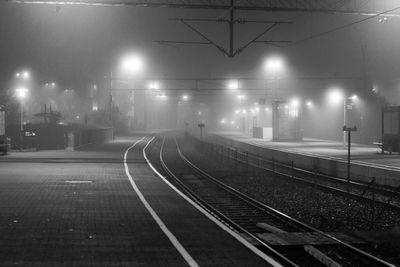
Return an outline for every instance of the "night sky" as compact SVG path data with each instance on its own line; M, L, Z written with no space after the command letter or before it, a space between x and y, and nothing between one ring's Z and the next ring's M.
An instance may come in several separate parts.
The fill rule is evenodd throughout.
M398 75L400 71L400 56L398 52L400 40L396 34L400 17L390 17L386 23L379 23L376 18L319 37L300 42L319 33L365 18L365 16L304 13L237 12L238 18L293 21L293 24L278 26L261 39L266 40L290 40L293 44L280 47L260 44L254 44L234 58L228 58L212 46L177 45L171 46L157 44L153 40L175 40L204 41L178 22L168 20L168 18L219 18L227 16L227 11L220 11L156 8L122 7L68 6L38 5L2 3L0 7L0 77L3 90L7 87L9 81L18 69L29 68L38 82L54 80L63 88L72 88L79 92L84 91L90 84L103 82L105 75L116 66L121 55L128 51L139 51L146 60L146 77L205 77L209 76L222 77L253 76L262 77L262 64L265 57L271 54L278 53L284 57L287 65L284 77L334 77L334 81L329 80L321 84L320 79L299 84L287 83L288 90L305 90L310 94L316 94L331 83L346 87L352 87L352 91L356 92L363 89L340 77L360 78L363 74L362 46L365 52L365 67L369 89L377 85L381 91L398 98ZM222 46L227 47L228 33L226 25L206 22L193 22L193 24ZM255 24L237 25L235 43L237 48L264 29L265 25ZM381 1L387 5L375 9L384 10L394 7L394 1ZM395 98L391 97L392 101L398 102Z

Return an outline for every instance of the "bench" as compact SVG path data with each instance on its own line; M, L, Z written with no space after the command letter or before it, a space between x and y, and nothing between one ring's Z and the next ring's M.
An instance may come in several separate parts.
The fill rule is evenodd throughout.
M390 155L391 154L393 153L393 146L389 144L385 144L381 142L373 142L373 145L375 145L379 147L382 151L381 153L384 154L385 151L388 151Z

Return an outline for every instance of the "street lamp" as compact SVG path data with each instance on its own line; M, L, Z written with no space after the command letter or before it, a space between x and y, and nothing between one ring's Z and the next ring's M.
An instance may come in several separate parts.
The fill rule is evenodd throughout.
M23 142L23 102L25 101L23 101L26 97L28 93L28 89L23 87L20 87L16 89L16 94L17 98L19 98L21 103L21 107L20 124L20 150L22 150Z
M142 57L137 54L132 54L125 56L122 60L121 65L123 72L130 75L135 74L137 74L143 71L144 67L144 62L142 58Z
M154 90L158 90L160 88L159 83L155 81L151 81L148 86L149 89Z
M227 83L227 87L228 89L233 91L239 89L239 84L238 80L232 80Z
M124 55L119 64L119 68L122 74L128 78L131 78L138 74L142 73L145 67L145 63L141 55L136 53ZM135 127L136 123L138 122L136 119L136 114L138 114L137 109L137 105L138 101L136 100L137 96L132 88L131 93L132 91L133 101L131 121L131 127ZM112 71L110 74L109 105L109 118L111 125L113 125L112 106L112 90L113 86L112 81ZM147 127L147 106L146 104L147 100L146 93L145 91L143 100L144 104L144 124L143 126L145 130ZM154 87L149 89L158 89ZM132 86L133 88L133 83Z
M270 57L272 58L268 58L265 62L265 66L267 70L275 74L277 72L279 72L283 70L284 64L282 58L278 57Z
M22 78L26 80L30 78L30 73L28 71L24 70L25 71L18 72L14 75L18 78Z

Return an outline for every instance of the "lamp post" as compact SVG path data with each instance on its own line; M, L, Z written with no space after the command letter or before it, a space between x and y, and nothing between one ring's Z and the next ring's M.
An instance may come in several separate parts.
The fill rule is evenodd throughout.
M267 71L271 73L273 78L274 82L276 82L276 87L275 89L278 89L278 74L283 71L284 65L283 60L279 57L270 57L272 58L268 58L265 62L265 67ZM271 97L272 99L275 98L275 93L274 86L273 86L271 90Z
M23 101L25 97L26 97L28 93L28 89L23 87L21 87L16 89L16 94L19 99L20 99L21 105L20 125L20 150L22 150L23 144L23 105L24 101Z
M245 98L245 95L238 95L237 98L240 102L239 106L242 110L241 109L242 119L242 128L243 134L246 134L246 115L245 115L247 112L245 108L243 106L243 102Z
M133 78L134 76L139 74L143 71L145 66L143 58L138 54L134 53L135 54L129 54L123 57L120 64L120 68L123 74L129 78ZM132 124L133 128L138 122L136 118L138 113L137 111L136 113L138 106L134 103L140 103L135 95L135 93L133 89L132 90L133 99L133 103L132 112L133 110ZM144 106L143 114L144 120L147 120L146 107L146 96L144 96L144 103L143 108ZM110 104L112 100L111 92L111 88L110 90ZM146 125L146 121L144 121L144 123L143 127L146 128L145 123Z

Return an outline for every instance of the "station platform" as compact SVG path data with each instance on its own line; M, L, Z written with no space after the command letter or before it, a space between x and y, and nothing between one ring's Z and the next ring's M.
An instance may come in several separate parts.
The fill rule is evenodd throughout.
M305 138L301 141L295 142L280 142L269 140L256 138L236 132L210 132L207 138L210 140L244 148L243 145L257 154L262 154L259 148L271 151L264 154L270 157L280 158L284 161L292 160L304 168L322 171L327 174L336 175L341 177L345 177L347 168L347 155L348 151L347 146L343 146L343 142ZM352 176L353 178L369 181L374 177L378 183L394 186L400 186L400 154L382 154L380 148L373 146L351 143L351 150Z
M153 171L144 157L142 152L146 143L141 136L122 138L97 147L88 147L81 151L58 151L16 152L0 158L0 248L0 266L196 266L271 266L270 258L265 259L213 221L179 194ZM148 206L152 209L159 221L155 219Z

